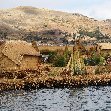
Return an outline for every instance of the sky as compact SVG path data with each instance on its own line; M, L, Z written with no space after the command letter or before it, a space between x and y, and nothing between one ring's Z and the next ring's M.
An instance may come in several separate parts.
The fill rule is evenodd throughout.
M18 6L31 6L39 8L45 8L53 10L57 10L62 11L73 13L79 13L89 17L101 20L106 19L111 19L111 0L0 0L0 9L9 8L14 8Z

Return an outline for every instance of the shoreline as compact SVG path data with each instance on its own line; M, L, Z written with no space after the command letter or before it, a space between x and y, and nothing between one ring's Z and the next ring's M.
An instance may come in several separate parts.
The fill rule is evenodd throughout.
M0 92L14 90L21 90L19 89L28 90L36 89L39 88L37 89L44 88L73 88L73 87L75 88L91 86L106 86L111 85L111 74L95 74L97 75L91 74L87 74L89 75L84 75L68 76L45 76L47 75L42 76L32 77L20 79L7 79L1 78L0 81Z

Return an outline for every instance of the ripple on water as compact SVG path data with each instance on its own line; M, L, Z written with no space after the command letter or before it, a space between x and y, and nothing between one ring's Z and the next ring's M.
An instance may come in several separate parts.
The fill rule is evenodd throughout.
M94 87L80 88L76 88L66 89L68 88L62 89L42 89L30 91L22 91L24 90L14 91L4 92L0 94L0 111L111 111L111 86L106 86L104 87Z

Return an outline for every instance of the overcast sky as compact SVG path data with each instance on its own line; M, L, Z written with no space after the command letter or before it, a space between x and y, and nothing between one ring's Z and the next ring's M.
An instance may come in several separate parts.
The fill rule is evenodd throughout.
M80 13L87 16L97 19L111 19L111 0L0 0L0 6L1 10L3 8L11 8L19 6L31 6L39 8L46 8L56 10L71 12L76 13Z

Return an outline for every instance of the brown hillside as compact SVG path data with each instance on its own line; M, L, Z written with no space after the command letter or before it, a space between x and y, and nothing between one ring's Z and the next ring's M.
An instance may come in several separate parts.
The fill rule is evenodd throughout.
M69 34L73 33L77 33L78 29L81 27L87 29L88 31L92 31L96 29L95 28L99 26L102 33L105 34L109 34L111 37L111 30L110 23L106 21L99 21L76 13L68 13L64 12L56 11L45 9L40 9L32 7L23 7L21 6L16 8L10 9L5 9L0 10L0 36L1 38L12 39L23 39L27 37L30 33L37 35L44 36L44 31L51 31L56 30L56 32L55 36L64 36L63 34L66 32L70 33ZM53 33L49 34L49 35L53 36ZM57 31L58 29L60 33L58 34L57 35L58 31ZM46 32L45 36L47 34Z

